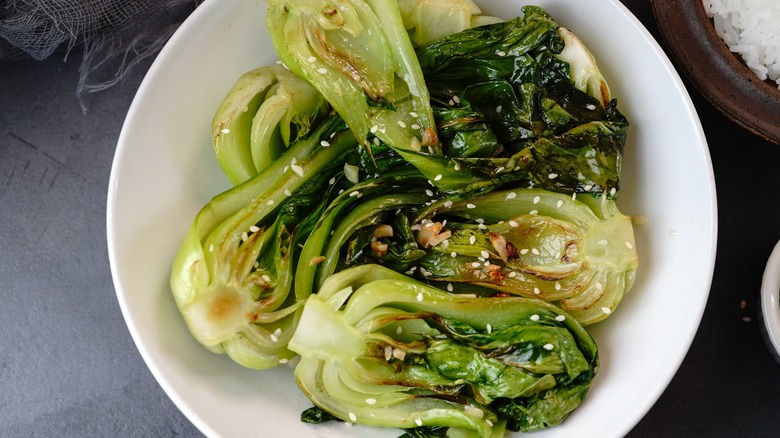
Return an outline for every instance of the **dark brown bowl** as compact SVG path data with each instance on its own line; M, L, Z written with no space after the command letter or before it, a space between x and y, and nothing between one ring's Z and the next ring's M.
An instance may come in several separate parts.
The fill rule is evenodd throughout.
M769 82L761 81L743 62L739 55L732 53L716 32L711 20L707 15L701 0L651 0L652 9L662 37L681 71L708 101L725 115L742 127L775 144L780 144L780 90Z

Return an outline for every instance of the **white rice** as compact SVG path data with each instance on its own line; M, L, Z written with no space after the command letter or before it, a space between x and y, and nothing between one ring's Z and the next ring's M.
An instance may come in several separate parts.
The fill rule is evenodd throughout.
M756 75L759 79L774 81L780 87L780 0L703 0L705 9L709 17L713 19L714 25L717 32L732 52L739 54L747 65Z

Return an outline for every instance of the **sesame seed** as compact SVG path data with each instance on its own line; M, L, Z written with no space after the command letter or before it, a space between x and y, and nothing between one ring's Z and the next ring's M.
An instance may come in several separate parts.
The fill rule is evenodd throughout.
M633 244L630 242L626 241L625 244L628 249L633 249Z
M324 140L320 142L320 145L323 147L329 147L330 145L331 144L327 141Z
M571 198L573 201L576 200L576 192L575 192L573 193L572 194L572 198Z
M229 134L231 132L229 128L223 128L221 131L222 134Z
M565 321L566 317L566 316L561 314L555 317L555 320L561 322Z
M456 95L457 96L453 96L453 101L456 103L460 103L460 98Z
M265 274L264 273L261 277L264 281L269 282L271 281L271 279L269 275Z
M248 239L248 234L245 232L243 232L241 236L241 240L244 242L246 242Z
M494 424L493 423L490 419L485 419L486 426L487 424L489 427L493 427Z
M539 255L540 253L538 249L536 248L532 248L531 251L534 255Z
M415 424L418 426L422 426L423 423L421 419L420 420L419 418L415 420Z
M614 187L613 186L610 190L610 194L611 196L615 196L616 194L617 189Z
M442 174L438 174L434 177L434 181L438 181L442 179L443 177L443 175Z
M523 248L525 249L521 249L520 254L523 255L527 254L529 251L530 250Z
M285 189L284 192L285 196L289 196L288 197L292 195L292 194L289 189Z
M502 111L502 107L500 104L499 106L497 106L495 111L497 112L495 113L501 113Z
M450 99L448 102L448 103L450 106L454 106L455 104L455 103L453 99Z
M535 322L540 320L540 316L537 314L535 314L530 317L530 320Z
M562 200L558 200L556 204L556 208L560 208L563 204L563 201Z
M422 302L424 298L424 297L422 293L418 293L417 297L416 298L418 302Z
M456 253L458 252L452 251L454 252L450 252L452 253L450 254L452 258L456 258L458 254Z
M548 343L542 346L546 350L550 351L554 349L554 345L550 343Z
M611 314L612 311L611 310L609 307L602 307L601 309L603 313L608 315Z
M418 118L420 117L418 113L413 111L408 114L413 118Z
M469 240L470 244L474 245L476 241L476 237L473 235L471 236L470 236Z
M517 273L513 271L508 274L508 277L513 278L517 277Z
M370 129L370 131L373 135L374 134L378 131L378 127L377 125L373 125Z
M583 185L583 189L586 191L592 191L590 190L594 187L592 185L588 184L584 186Z
M596 283L595 284L596 289L600 291L603 290L603 286L602 283L598 282Z
M483 250L484 251L481 251L482 258L483 256L485 259L489 258L490 254L486 251Z
M539 295L540 293L540 291L538 287L534 287L534 291L533 289L534 294Z
M501 50L499 50L495 52L497 56L502 57L506 56L506 52Z
M548 175L548 179L552 180L557 178L559 175L555 173L551 173Z
M555 285L554 287L556 291L562 290L561 289L561 285L560 283L556 281Z
M602 246L606 246L608 243L608 241L604 239L597 241L598 246L599 245Z
M511 192L506 195L507 200L508 199L512 199L516 198L517 194L516 192Z
M533 204L538 204L541 200L540 196L535 196L533 200Z
M211 244L209 246L209 252L214 252L215 247L213 246L215 245Z
M311 63L313 63L317 61L317 58L313 56L311 56L308 58L308 62Z
M271 199L272 200L268 200L266 204L269 206L270 206L274 205L275 201Z
M260 231L260 228L255 225L253 225L249 227L249 231L253 233Z
M593 104L590 104L586 105L586 107L588 110L595 110L596 108L597 107Z
M516 227L520 225L516 222L517 221L512 220L511 220L508 222L511 227Z
M401 334L403 331L403 329L400 325L398 328L397 326L396 332L397 334Z
M454 202L450 200L446 200L448 201L445 201L444 206L445 208L449 208L452 207L453 203Z
M536 215L538 214L538 210L532 210L528 213L531 215Z
M478 268L482 265L478 262L472 262L471 265L474 268Z
M420 125L415 123L414 125L413 123L410 127L415 130L419 130L421 127Z
M476 205L472 203L469 203L465 206L469 209L473 209L476 208Z
M486 326L486 330L488 334L491 334L492 332L492 328L491 324L487 324Z
M428 189L426 189L425 192L427 196L433 196L434 194L432 190Z
M349 415L349 419L353 422L357 421L357 415L352 412L350 412Z
M407 127L406 123L400 120L397 122L398 124L401 128L405 128Z
M373 405L377 403L377 400L374 398L368 398L365 400L367 404L372 405Z
M356 190L354 191L353 191L348 195L351 197L355 197L360 195L360 192Z
M292 172L294 172L301 177L305 176L304 175L304 172L302 167L294 164L289 167L294 171Z
M286 364L290 361L288 359L284 358L283 358L278 361L281 364Z
M327 69L325 68L320 68L316 71L321 74L325 74L327 73Z
M275 334L271 334L270 337L273 343L274 341L274 343L278 342L278 338Z
M487 226L484 224L480 224L479 223L478 228L483 230L487 229Z
M335 184L336 180L335 177L332 177L329 181L329 185L331 185Z

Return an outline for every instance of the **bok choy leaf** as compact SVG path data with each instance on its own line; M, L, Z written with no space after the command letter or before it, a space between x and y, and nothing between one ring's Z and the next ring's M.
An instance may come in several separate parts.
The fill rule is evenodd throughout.
M344 421L369 425L410 429L444 427L459 430L462 436L486 437L503 435L504 423L527 430L558 424L582 401L598 369L597 346L582 326L560 309L538 300L517 297L503 298L481 298L450 294L376 265L365 265L345 270L327 279L319 293L307 299L298 327L288 346L302 357L295 370L296 383L317 407Z
M171 272L170 285L177 305L192 335L202 344L215 353L225 353L238 363L251 368L270 368L293 357L286 345L294 330L302 301L307 294L293 294L292 282L298 244L303 241L310 228L308 216L319 209L328 177L338 171L339 157L357 144L339 117L333 117L320 125L308 136L297 141L268 167L247 181L217 196L200 210L180 247ZM329 147L322 147L319 142L326 137L331 142Z

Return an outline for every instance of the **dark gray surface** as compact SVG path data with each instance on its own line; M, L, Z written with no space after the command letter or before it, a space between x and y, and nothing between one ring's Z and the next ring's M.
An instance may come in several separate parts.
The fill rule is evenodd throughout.
M66 63L57 55L44 62L0 63L0 286L0 436L101 437L105 436L156 437L200 435L164 394L142 361L123 320L114 293L108 264L105 234L105 211L107 186L114 149L126 111L149 63L139 65L122 85L84 98L88 112L84 115L74 94L78 68L77 55ZM770 144L734 126L691 91L708 137L718 186L719 218L719 248L713 286L702 324L683 365L656 405L631 433L631 437L697 437L776 436L780 426L780 365L774 362L762 340L756 311L763 264L780 236L780 204L774 199L780 173L780 146ZM655 33L648 2L642 0L622 1Z
M148 64L142 65L121 86L83 98L88 112L84 115L75 94L79 63L55 56L44 62L0 63L0 240L0 291L0 437L55 436L75 437L96 436L198 436L198 432L170 401L148 371L130 337L115 296L107 256L105 219L108 179L117 138L127 110Z

